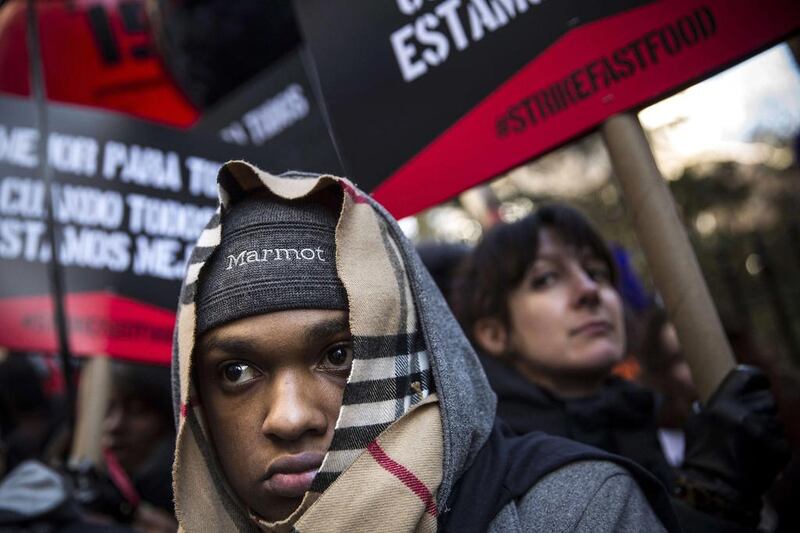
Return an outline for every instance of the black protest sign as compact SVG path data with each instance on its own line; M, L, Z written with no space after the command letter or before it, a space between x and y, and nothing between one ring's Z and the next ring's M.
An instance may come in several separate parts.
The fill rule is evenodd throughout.
M296 165L291 169L339 174L342 170L334 147L303 61L304 50L298 48L270 66L263 72L232 93L214 107L205 111L193 130L218 135L223 141L244 146L257 147L260 159L267 161L287 161Z
M800 27L800 4L793 0L617 0L613 2L578 0L304 0L294 3L307 44L312 52L336 141L347 172L397 216L403 216L443 200L588 131L613 114L642 105L712 73L789 35ZM330 30L330 20L337 20L336 32Z
M578 23L584 23L641 4L648 0L626 0L618 2L530 0L504 2L456 0L435 1L409 0L304 0L295 3L302 29L318 70L327 105L347 169L356 178L372 186L377 176L386 177L448 127L497 86ZM330 31L330 20L337 20L336 32Z
M0 207L0 285L3 297L10 297L48 294L48 277L45 259L47 252L43 250L42 243L46 233L44 203L44 182L38 178L38 146L39 134L34 124L35 106L31 101L13 98L0 100ZM6 319L8 313L0 313L0 345L11 346L15 344L2 341L9 329Z
M222 161L241 157L269 167L254 151L224 143L215 138L159 126L117 114L70 106L48 105L47 162L54 177L52 191L59 260L63 272L68 330L73 352L81 354L104 354L152 362L168 362L179 288L185 264L196 239L216 208L216 176ZM24 99L0 98L0 303L0 346L23 349L55 350L55 341L46 265L52 258L46 230L45 184L39 175L38 145L44 138L33 126L34 106ZM277 164L295 166L286 160Z

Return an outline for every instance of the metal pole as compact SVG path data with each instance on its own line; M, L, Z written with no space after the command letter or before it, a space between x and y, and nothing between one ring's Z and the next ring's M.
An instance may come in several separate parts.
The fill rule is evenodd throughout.
M691 369L695 383L702 399L706 401L735 363L732 353L688 237L679 217L671 194L658 168L642 127L634 113L624 113L610 118L602 125L602 133L636 232L669 315L677 331L683 351Z
M70 428L74 427L75 411L75 385L72 370L72 359L69 345L63 296L64 295L62 271L59 262L57 239L53 209L52 186L53 176L48 160L48 140L49 126L39 43L38 21L34 1L28 0L27 19L27 39L30 62L29 66L32 90L37 110L36 114L37 126L40 136L38 147L39 169L45 184L45 195L47 234L50 246L51 258L48 264L48 272L54 309L54 320L57 336L57 347L61 359L65 381L67 408L67 421Z

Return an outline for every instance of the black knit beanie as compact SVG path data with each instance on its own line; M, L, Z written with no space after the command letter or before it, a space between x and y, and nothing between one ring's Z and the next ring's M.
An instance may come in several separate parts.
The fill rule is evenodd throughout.
M336 187L329 187L302 199L286 200L265 192L243 199L223 212L221 242L199 276L197 299L197 334L237 319L278 311L298 309L317 309L344 310L348 308L345 290L337 275L335 259L335 229L341 204L341 191Z

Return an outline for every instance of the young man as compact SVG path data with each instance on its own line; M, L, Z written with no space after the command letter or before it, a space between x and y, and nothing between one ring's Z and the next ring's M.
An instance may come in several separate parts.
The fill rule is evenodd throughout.
M242 162L231 162L220 170L221 207L201 236L188 267L179 310L174 349L174 385L179 427L174 472L177 519L185 531L523 531L657 531L674 528L674 519L661 487L639 468L616 457L551 437L512 438L495 419L495 400L476 357L397 223L379 206L345 179L296 173L275 177Z

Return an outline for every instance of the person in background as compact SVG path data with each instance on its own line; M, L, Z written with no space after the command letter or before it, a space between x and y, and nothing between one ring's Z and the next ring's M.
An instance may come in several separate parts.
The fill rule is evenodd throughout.
M662 308L654 306L643 315L644 332L640 347L637 351L637 360L641 361L641 372L637 380L657 393L657 404L658 436L666 457L672 466L682 466L686 441L684 427L692 415L698 396L689 366L682 353L675 329ZM797 376L797 370L788 364L782 365L775 360L764 356L757 348L748 329L730 317L727 321L723 318L723 325L737 360L753 364L764 371L770 378L779 408L781 421L793 451L792 459L768 492L764 500L765 510L762 514L762 529L778 532L792 532L800 530L798 518L800 513L795 502L800 495L798 491L800 475L800 431L800 410L797 402L800 380Z
M449 302L451 285L461 262L469 255L471 248L466 244L435 241L420 242L415 248L420 258L447 302Z
M682 465L685 451L685 438L684 427L693 412L693 407L699 399L688 363L681 352L676 330L669 321L665 311L659 307L654 307L645 313L643 338L637 353L637 358L641 365L641 375L637 378L644 386L656 392L658 437L667 460L674 467Z
M113 516L119 520L130 521L137 527L150 531L173 531L177 529L174 513L171 466L174 453L175 434L172 410L169 368L116 361L112 363L111 392L107 411L103 423L102 445L107 481L114 487L92 504L95 511Z
M66 445L67 437L63 414L53 400L47 396L42 377L31 355L26 353L9 352L0 362L0 477L25 460L34 459L49 463L60 459Z
M0 420L2 440L8 451L8 471L0 473L0 530L12 532L45 531L120 533L134 531L129 526L121 524L113 514L123 500L118 491L109 480L93 471L83 474L64 467L63 460L69 440L69 430L64 423L64 416L47 396L37 366L24 354L11 354L0 366ZM165 393L167 410L166 427L160 420L157 425L171 431L171 420L169 416L169 378L167 369L162 369L167 372L166 380L161 380L166 389ZM156 523L150 516L142 516L145 520L137 521L137 529L156 533L176 530L146 527L145 523ZM111 513L100 516L96 504L110 495L105 501L113 501ZM152 441L134 441L143 450L153 449ZM143 392L153 397L154 390L151 380L147 380ZM164 465L169 487L169 452ZM118 428L113 428L115 435L124 433ZM142 493L149 494L149 489L141 488ZM123 389L119 387L115 391L115 396ZM61 451L54 453L53 447ZM116 436L112 440L120 442ZM137 472L144 470L139 466Z
M657 436L656 406L652 392L611 374L612 368L624 357L626 341L621 297L617 289L617 271L607 245L594 228L577 210L561 205L548 205L516 223L496 226L486 234L461 269L452 291L454 310L464 330L480 354L491 385L498 394L498 414L519 434L539 430L577 440L633 459L659 477L676 496L676 505L682 525L688 531L747 531L758 525L762 496L786 462L788 447L775 416L775 407L765 376L749 366L734 369L700 413L693 414L686 422L687 449L681 471L674 470L664 457Z

